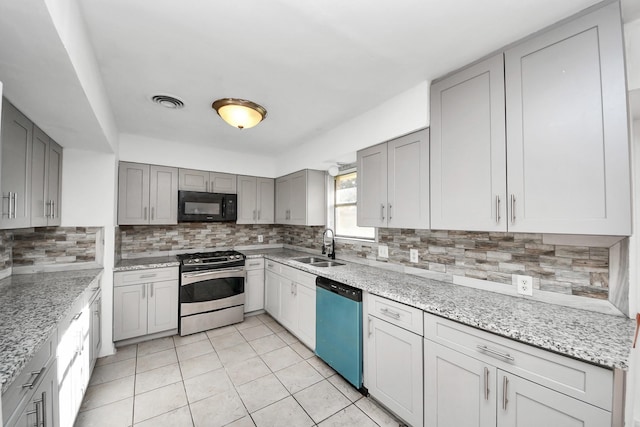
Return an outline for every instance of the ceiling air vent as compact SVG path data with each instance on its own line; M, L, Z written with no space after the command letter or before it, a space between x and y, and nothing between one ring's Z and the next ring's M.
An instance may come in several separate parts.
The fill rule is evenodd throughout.
M179 109L184 107L184 102L181 100L175 97L167 95L155 95L151 97L152 101L166 108L173 109Z

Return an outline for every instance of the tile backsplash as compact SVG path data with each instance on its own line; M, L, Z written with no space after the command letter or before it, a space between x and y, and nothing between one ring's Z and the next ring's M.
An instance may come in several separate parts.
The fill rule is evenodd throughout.
M60 264L90 262L96 262L97 236L101 227L40 227L36 228L13 230L12 261L14 267L53 264Z

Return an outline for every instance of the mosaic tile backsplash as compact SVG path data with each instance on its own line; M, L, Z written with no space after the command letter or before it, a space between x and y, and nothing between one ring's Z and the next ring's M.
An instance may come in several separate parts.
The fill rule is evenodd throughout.
M13 267L49 264L57 264L91 262L96 261L97 235L101 228L97 227L40 227L36 228L13 230L12 257Z
M410 266L445 274L488 280L511 285L513 274L525 274L534 277L534 287L542 290L607 300L609 283L609 248L553 245L544 244L541 234L498 233L420 230L408 229L378 229L379 242L389 247L389 259L377 258L377 244L368 242L337 242L336 249L338 256L380 261ZM258 245L258 235L264 235L264 244L284 244L317 250L321 250L323 227L310 227L275 225L239 225L231 223L185 223L172 226L121 226L116 229L116 242L120 241L122 258L134 258L139 256L208 248L250 245ZM416 264L409 262L409 250L413 248L418 249L420 262Z

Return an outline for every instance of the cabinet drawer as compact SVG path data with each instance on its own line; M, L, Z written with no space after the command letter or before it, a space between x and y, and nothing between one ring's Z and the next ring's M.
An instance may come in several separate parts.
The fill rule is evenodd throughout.
M604 409L608 411L612 411L613 371L598 367L506 338L425 313L424 318L425 338L436 342L529 380Z
M272 272L277 274L281 274L282 269L283 265L277 262L270 260L266 260L266 265L265 269Z
M26 398L32 394L37 386L36 382L41 380L47 367L52 363L56 355L57 337L57 332L54 330L33 357L23 368L21 372L11 385L1 397L2 411L3 420L6 422L12 414L19 406L22 400ZM31 383L34 384L31 386L25 386Z
M245 264L245 269L248 270L254 270L263 269L265 265L265 261L264 258L249 258L251 259L246 259Z
M371 315L413 332L421 336L423 335L422 311L416 308L381 297L372 294L368 294L367 303L367 312Z
M141 270L118 272L114 272L114 286L120 286L141 283L153 282L169 280L177 280L179 276L179 270L177 266L173 267L156 268Z
M305 286L315 291L316 283L316 275L298 270L296 270L295 278L293 279L295 282Z

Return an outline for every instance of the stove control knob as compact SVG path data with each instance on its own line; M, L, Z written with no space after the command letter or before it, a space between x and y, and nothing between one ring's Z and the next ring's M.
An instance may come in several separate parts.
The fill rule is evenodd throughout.
M201 261L201 260L197 258L192 261L195 263L200 263Z

